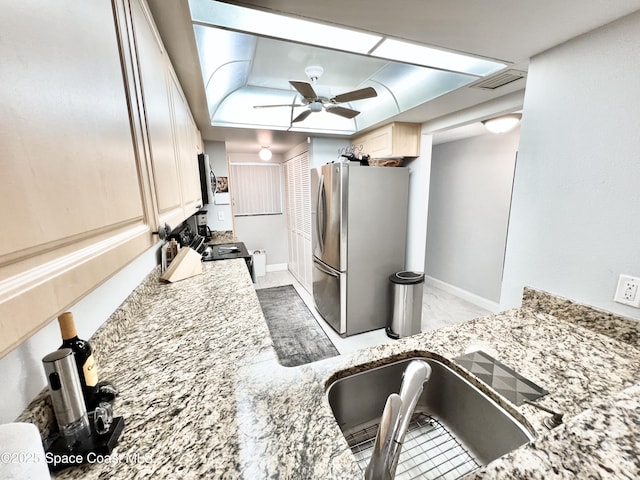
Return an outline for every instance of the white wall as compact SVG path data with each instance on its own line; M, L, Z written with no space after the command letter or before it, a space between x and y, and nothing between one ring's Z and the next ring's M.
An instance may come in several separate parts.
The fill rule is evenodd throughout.
M425 264L425 245L427 234L427 222L429 202L429 190L431 166L432 144L432 135L422 133L420 140L420 156L413 159L405 159L403 165L410 169L408 218L405 263L405 269L412 271L424 272Z
M514 169L519 137L519 129L501 135L487 134L441 144L434 146L431 161L431 184L430 188L425 270L427 275L451 286L495 303L499 302L500 297Z
M288 241L286 215L280 215L240 216L235 218L235 230L238 240L243 242L249 251L251 252L257 249L266 250L266 262L268 266L277 266L277 269L282 269L282 266L288 264Z
M58 349L62 342L57 320L53 319L50 323L0 360L0 424L13 421L46 385L41 359L47 354ZM157 247L154 247L139 257L106 282L69 309L75 315L79 338L88 339L107 319L158 263ZM118 379L111 379L117 384Z
M408 260L408 264L415 263L420 257L417 249L422 246L422 260L421 267L429 276L429 269L425 263L427 254L424 250L430 248L426 240L429 235L428 215L431 178L432 150L437 148L444 138L456 138L456 132L463 131L466 138L469 133L469 128L479 124L480 120L521 110L523 105L524 97L524 90L519 90L499 97L424 123L422 127L422 137L421 156L409 164L413 170L416 160L421 163L417 172L426 186L421 191L414 192L422 196L418 201L422 202L422 211L425 233L421 234L420 228L416 228L416 221L412 220L410 226L409 239L414 245L408 247L414 260ZM492 311L498 311L500 307L495 302L459 287L427 276L427 281L452 293ZM475 135L476 130L472 129ZM416 269L419 267L410 267Z
M339 160L339 150L350 145L349 139L340 137L342 138L312 138L310 148L310 166L315 167L323 165L330 162Z
M208 226L213 231L226 231L233 230L233 221L230 204L223 204L217 205L213 203L209 203L202 208L207 210ZM228 176L228 167L226 151L224 142L218 142L204 141L204 152L208 154L212 169L217 176Z
M243 242L250 251L260 249L267 251L266 260L267 266L276 265L280 268L282 264L288 264L288 237L286 221L286 210L284 183L282 185L283 214L277 215L266 215L238 216L234 217L235 235L239 241ZM264 163L257 154L231 153L228 156L230 163ZM282 163L284 157L275 153L269 163ZM280 179L284 182L284 170Z
M548 51L532 59L529 68L506 259L503 293L503 307L519 305L523 286L531 286L614 312L640 319L640 310L612 302L619 273L640 275L640 11L620 20Z

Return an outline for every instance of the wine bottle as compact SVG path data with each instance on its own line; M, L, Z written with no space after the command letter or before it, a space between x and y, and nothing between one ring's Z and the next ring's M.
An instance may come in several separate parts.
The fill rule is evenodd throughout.
M88 411L92 410L94 399L93 397L95 388L98 383L98 377L97 366L94 359L91 345L85 340L79 338L73 316L72 312L64 312L58 318L59 324L63 342L60 348L69 348L74 352L75 360L82 389L84 400Z

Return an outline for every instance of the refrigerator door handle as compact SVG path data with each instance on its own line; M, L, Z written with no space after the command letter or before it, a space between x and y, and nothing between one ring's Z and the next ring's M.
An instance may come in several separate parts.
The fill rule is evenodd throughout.
M339 273L336 272L331 270L326 267L314 257L313 260L315 267L317 268L324 273L333 277L338 278L340 277Z
M317 198L317 206L316 227L318 234L318 244L321 252L324 251L324 242L325 228L326 218L324 210L325 210L326 198L324 183L324 174L322 174L319 181L318 191Z

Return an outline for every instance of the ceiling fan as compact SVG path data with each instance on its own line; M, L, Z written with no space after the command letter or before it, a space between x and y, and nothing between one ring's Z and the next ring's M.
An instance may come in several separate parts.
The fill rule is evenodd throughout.
M303 121L312 113L324 110L330 113L351 119L358 115L359 111L337 105L339 104L364 99L376 97L377 93L375 89L371 87L356 90L337 95L331 98L318 95L310 83L297 81L289 81L290 85L302 96L302 103L296 103L276 105L262 105L254 106L254 108L289 107L294 107L307 106L308 108L292 120L292 123ZM314 84L324 71L322 67L318 66L310 66L304 69L311 80Z

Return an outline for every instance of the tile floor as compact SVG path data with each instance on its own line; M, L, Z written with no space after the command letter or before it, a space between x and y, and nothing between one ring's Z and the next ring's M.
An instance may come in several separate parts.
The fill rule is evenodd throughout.
M492 313L435 287L425 284L423 290L423 306L421 330L426 331L465 322L478 317ZM290 284L294 286L327 335L341 354L372 346L395 341L388 337L383 329L376 330L344 338L337 334L322 318L317 312L314 306L312 297L288 271L268 272L264 277L258 277L254 287L258 289Z

